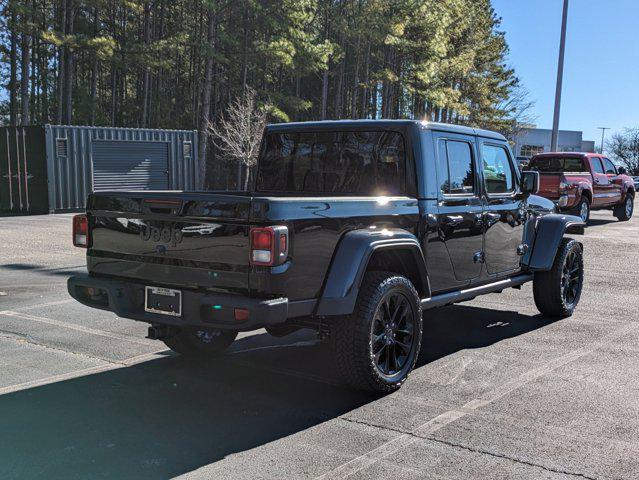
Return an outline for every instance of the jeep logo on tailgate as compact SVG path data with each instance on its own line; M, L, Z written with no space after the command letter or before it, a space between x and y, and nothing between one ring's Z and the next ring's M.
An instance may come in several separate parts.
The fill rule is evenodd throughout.
M180 228L173 226L156 227L156 226L145 225L140 228L140 238L144 241L151 241L159 243L171 244L173 247L182 242L183 238L183 233Z

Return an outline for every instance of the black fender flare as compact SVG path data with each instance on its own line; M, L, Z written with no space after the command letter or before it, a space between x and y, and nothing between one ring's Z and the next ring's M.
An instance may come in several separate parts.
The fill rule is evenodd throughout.
M585 224L580 217L571 215L555 214L549 214L534 218L529 219L526 225L524 236L525 236L525 242L529 247L522 259L522 265L533 271L547 271L551 269L558 249L563 238L566 233L583 234Z
M418 271L422 281L422 286L426 297L430 297L430 287L423 253L419 242L415 235L406 230L398 228L380 229L369 229L352 230L343 236L337 247L328 271L320 299L315 313L320 316L339 315L347 315L353 312L361 284L369 263L374 253L387 249L406 250L412 253Z

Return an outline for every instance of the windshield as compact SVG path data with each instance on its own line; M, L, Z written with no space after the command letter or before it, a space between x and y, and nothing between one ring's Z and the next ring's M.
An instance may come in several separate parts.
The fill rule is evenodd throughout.
M576 157L539 157L532 159L528 167L529 170L533 170L541 172L588 172L585 166L582 158Z
M259 160L256 189L260 192L325 193L361 195L404 195L406 190L406 155L403 137L400 133L389 131L332 131L328 132L293 132L271 133L266 135L263 150Z

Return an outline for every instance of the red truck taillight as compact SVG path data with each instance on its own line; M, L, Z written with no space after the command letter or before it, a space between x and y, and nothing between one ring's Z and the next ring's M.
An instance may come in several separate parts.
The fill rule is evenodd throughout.
M256 227L250 229L250 264L260 266L274 266L279 265L285 262L288 256L288 228L284 226L275 226L273 227Z
M73 242L74 246L84 248L88 248L89 238L88 217L84 214L79 215L75 215L73 218Z

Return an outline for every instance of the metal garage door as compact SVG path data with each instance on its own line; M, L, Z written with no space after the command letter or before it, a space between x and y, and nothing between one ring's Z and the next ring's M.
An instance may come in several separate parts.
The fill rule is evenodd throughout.
M112 141L93 141L92 148L93 170L93 191L118 190L168 190L168 144L163 142L134 142Z

